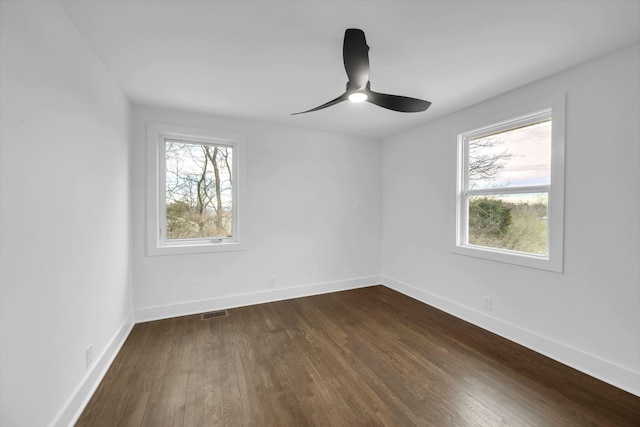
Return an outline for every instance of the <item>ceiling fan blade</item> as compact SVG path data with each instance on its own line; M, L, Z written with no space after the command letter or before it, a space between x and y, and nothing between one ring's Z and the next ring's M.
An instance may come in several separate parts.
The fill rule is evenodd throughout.
M384 108L400 112L419 112L427 110L432 102L403 96L384 94L371 91L369 80L370 69L368 53L369 47L366 42L365 34L361 29L350 28L345 31L343 47L343 58L345 69L349 79L346 86L346 92L337 98L310 110L291 114L296 115L320 110L349 99L354 102L363 102L366 94L366 101Z
M432 102L403 96L385 94L374 92L369 90L367 93L367 99L366 101L384 108L400 112L419 112L424 111L429 108Z
M345 68L349 81L348 86L348 90L356 91L364 88L368 81L370 71L368 53L369 48L366 42L365 35L363 31L359 29L350 28L345 31L343 50L343 59Z
M315 111L323 109L341 102L346 100L348 99L348 95L349 94L345 93L340 96L326 103L314 108L309 110L296 113L292 113L292 115L296 115Z

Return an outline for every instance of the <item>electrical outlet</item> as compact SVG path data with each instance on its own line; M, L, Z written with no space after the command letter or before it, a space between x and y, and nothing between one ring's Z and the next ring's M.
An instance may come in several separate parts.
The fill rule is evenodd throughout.
M268 287L271 288L276 286L276 277L274 276L270 276L268 279Z
M484 296L484 309L489 311L492 310L492 298L489 296Z
M85 351L86 367L92 366L91 365L93 361L93 348L92 344L89 344Z

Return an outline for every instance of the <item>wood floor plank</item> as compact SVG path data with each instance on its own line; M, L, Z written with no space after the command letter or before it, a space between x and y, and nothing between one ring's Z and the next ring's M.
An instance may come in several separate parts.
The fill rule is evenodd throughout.
M77 422L76 426L189 426L554 426L640 426L640 398L618 389L383 286L366 288L233 309L226 316L204 321L197 315L137 324Z

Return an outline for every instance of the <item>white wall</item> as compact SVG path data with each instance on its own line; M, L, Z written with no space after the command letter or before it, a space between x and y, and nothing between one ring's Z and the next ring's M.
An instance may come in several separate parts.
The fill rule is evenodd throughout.
M260 124L166 110L134 106L133 192L134 200L133 255L136 317L138 321L293 297L379 283L380 279L381 187L381 141L320 132ZM243 202L247 222L243 225L247 246L246 251L189 255L145 256L145 147L147 122L165 123L242 134L246 137L246 177ZM276 276L276 288L268 288L268 276Z
M56 2L48 1L1 1L0 6L1 48L0 52L1 186L1 323L1 388L0 425L7 426L69 425L131 326L132 318L130 251L130 153L131 109L128 102ZM85 365L85 347L93 343L94 363L89 369Z
M640 128L639 49L638 45L548 78L384 141L383 150L383 282L390 286L619 386L640 395L640 174ZM472 258L450 253L455 234L456 134L479 124L478 120L506 111L512 107L563 93L567 93L565 213L565 269L561 274ZM493 297L493 312L482 309L484 295Z

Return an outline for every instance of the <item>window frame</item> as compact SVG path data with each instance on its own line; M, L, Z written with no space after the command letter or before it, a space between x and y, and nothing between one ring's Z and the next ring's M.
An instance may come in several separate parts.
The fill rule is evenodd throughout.
M244 220L244 210L241 203L241 192L245 176L245 137L240 134L230 133L213 130L158 123L147 123L147 150L146 229L146 255L150 256L239 251L245 249ZM190 143L232 147L232 237L224 238L203 238L166 240L166 234L166 140L175 140Z
M564 213L564 176L565 154L565 94L551 100L541 101L483 121L491 124L474 127L457 135L457 174L455 243L452 249L452 253L528 267L563 273ZM548 185L525 186L501 188L468 189L468 141L481 136L485 136L540 122L547 118L551 120L551 160L550 181ZM548 194L547 255L540 255L510 250L473 245L468 243L468 202L470 197L482 195L498 195L544 193Z

